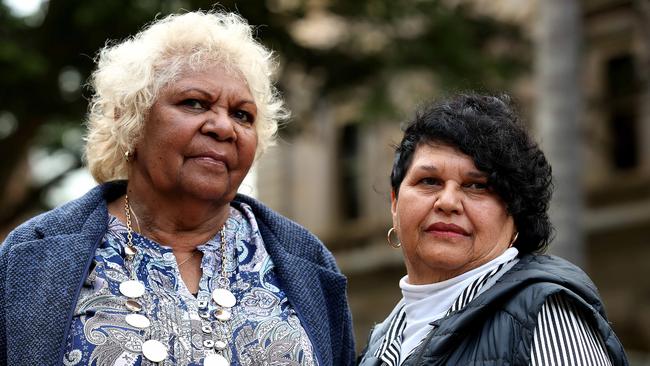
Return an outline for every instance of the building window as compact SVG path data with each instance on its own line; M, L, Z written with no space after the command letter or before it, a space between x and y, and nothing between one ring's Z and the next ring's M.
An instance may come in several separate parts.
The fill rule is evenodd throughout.
M340 164L339 175L339 202L342 214L345 219L355 219L360 216L359 171L359 154L360 146L359 125L352 123L344 126L340 131L338 142L338 160Z
M608 105L608 125L612 140L610 151L611 161L614 168L618 170L627 170L636 168L639 163L639 149L637 137L638 121L638 78L635 70L634 59L630 54L609 59L606 66L606 101Z

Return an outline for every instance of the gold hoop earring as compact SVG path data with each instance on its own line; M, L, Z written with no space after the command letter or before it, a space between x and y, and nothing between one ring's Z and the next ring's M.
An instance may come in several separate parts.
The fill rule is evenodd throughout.
M399 248L401 247L401 243L399 242L396 244L394 244L391 240L391 234L396 230L392 227L388 230L387 237L387 241L390 246L394 248Z
M509 244L508 248L512 247L514 243L515 243L518 238L518 234L519 235L518 231L516 232L515 232L514 236L510 243Z

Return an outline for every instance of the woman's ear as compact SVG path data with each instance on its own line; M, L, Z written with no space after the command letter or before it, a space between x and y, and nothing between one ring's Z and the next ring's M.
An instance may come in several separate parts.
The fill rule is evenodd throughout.
M509 248L513 246L517 240L519 235L519 233L515 223L514 222L514 216L513 218L510 214L509 217L509 219L512 223L512 233L510 238L509 247L508 245Z
M399 221L397 217L397 205L398 199L395 190L391 190L391 212L393 224L393 228L397 229L398 231Z

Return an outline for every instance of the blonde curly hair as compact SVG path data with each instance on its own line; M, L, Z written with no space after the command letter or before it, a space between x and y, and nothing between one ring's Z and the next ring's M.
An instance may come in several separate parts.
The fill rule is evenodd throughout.
M99 53L96 59L97 68L91 76L90 84L94 92L89 105L85 151L85 159L92 176L100 183L112 180L128 178L128 168L124 156L125 152L132 151L143 130L145 118L161 89L186 69L197 70L217 64L240 73L246 81L256 103L258 112L255 124L258 138L257 157L275 141L278 123L288 117L284 104L273 84L271 79L277 65L271 52L254 39L252 27L238 14L215 11L205 12L197 11L180 14L174 14L152 22L136 35L117 44L107 44Z

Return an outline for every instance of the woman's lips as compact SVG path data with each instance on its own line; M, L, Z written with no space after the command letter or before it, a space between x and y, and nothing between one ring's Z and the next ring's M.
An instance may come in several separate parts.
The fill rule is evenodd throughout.
M190 159L206 164L218 166L222 166L227 168L229 165L225 156L219 153L211 151L207 151L191 156Z
M204 155L198 155L200 156L195 156L190 159L193 160L202 165L209 166L220 170L228 168L227 167L227 163L223 160L217 157Z
M433 234L437 236L453 238L469 236L469 233L461 227L457 225L448 223L438 222L427 227L425 231L429 233Z

